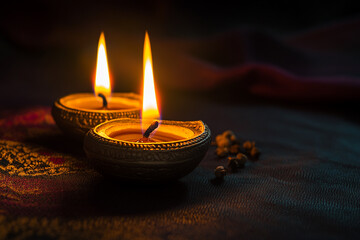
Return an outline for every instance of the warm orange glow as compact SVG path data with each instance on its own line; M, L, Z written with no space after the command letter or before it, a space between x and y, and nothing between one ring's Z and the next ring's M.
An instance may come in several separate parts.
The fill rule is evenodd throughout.
M102 32L99 39L97 57L96 73L94 91L96 96L100 93L101 93L106 97L110 97L111 93L111 86L110 81L108 64L107 57L106 47L104 33Z
M142 119L159 119L160 116L157 104L153 73L151 48L149 37L147 32L146 31L145 37L143 55L143 74L144 78L143 93Z

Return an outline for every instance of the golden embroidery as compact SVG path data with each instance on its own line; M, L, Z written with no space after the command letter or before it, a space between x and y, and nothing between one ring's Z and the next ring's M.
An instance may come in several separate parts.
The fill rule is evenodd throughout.
M65 173L67 174L85 170L75 163L78 162L74 157L67 155L66 156L51 152L50 154L47 150L40 147L34 146L12 141L0 140L0 172L6 173L10 175L23 176L42 176L40 175L53 176L60 175Z

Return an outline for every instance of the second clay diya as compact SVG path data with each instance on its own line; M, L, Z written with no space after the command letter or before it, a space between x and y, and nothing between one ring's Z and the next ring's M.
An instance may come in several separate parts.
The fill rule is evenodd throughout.
M73 138L82 140L87 131L99 124L105 121L118 118L139 118L141 106L141 96L133 93L111 93L110 77L106 52L106 47L104 34L102 32L99 39L98 48L96 70L96 74L94 86L94 93L82 93L72 94L61 98L56 101L55 102L52 109L52 115L55 121L61 130Z
M138 119L116 119L101 124L90 130L86 135L84 141L84 149L88 158L96 170L106 176L124 180L147 182L160 182L178 179L188 174L195 169L205 155L211 142L211 134L209 128L201 121L172 121L160 120L158 129L153 132L150 137L151 141L143 142L138 141L143 137L141 124L150 126L151 122Z
M106 108L103 107L103 103L100 97L95 97L94 94L88 93L80 93L76 94L72 94L61 98L56 101L55 102L52 108L52 115L56 123L63 132L75 138L82 140L87 131L99 124L108 120L119 118L139 118L141 103L141 98L138 94L132 93L113 93Z

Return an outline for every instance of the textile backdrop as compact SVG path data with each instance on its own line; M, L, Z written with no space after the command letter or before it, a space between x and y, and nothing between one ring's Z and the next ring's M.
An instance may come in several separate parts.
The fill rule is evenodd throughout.
M214 184L214 167L226 164L226 159L216 158L214 145L210 148L205 158L192 173L176 182L160 185L137 185L107 180L88 165L81 144L63 135L54 123L50 113L50 106L55 99L69 93L91 90L91 77L96 51L91 51L99 34L94 32L94 44L84 46L84 38L73 29L63 29L36 37L29 43L36 51L21 51L26 47L19 36L10 34L11 38L17 40L17 47L5 47L3 62L8 64L2 79L0 99L4 106L0 114L0 238L33 239L37 238L54 239L277 239L330 239L357 238L360 233L360 127L357 106L360 95L359 69L359 21L354 20L293 35L279 36L260 31L242 29L196 39L152 38L155 74L163 119L202 120L209 125L214 137L229 128L242 140L254 140L261 150L260 160L248 162L240 172L227 175L221 184ZM116 35L113 30L114 36L108 38L109 60L113 59L113 75L117 91L137 91L140 85L142 37L135 35Z

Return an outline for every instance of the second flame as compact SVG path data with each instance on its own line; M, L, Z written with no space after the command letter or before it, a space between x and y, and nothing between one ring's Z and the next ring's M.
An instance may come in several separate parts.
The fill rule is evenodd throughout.
M143 78L144 76L143 94L142 119L150 119L155 120L160 118L160 116L157 104L155 87L154 82L153 70L152 63L152 58L150 42L148 33L146 31L145 37L143 55Z

